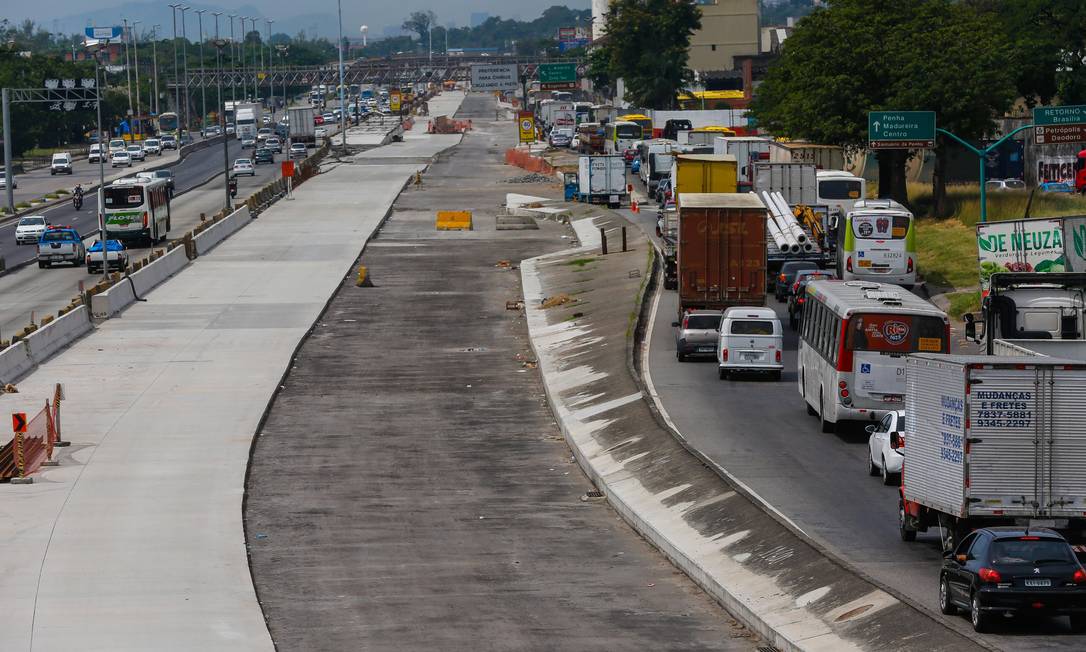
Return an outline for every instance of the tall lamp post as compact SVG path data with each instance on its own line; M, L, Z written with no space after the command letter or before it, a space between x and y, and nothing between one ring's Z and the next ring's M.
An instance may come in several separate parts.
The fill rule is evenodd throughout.
M200 123L201 135L204 135L207 120L206 99L206 86L203 79L205 70L204 45L204 36L202 28L202 16L208 9L194 10L198 17L199 47L201 82L200 86L201 94L201 119Z
M338 24L338 40L337 47L339 56L338 59L339 94L340 104L340 127L342 139L341 138L342 147L346 150L346 112L344 90L344 65L343 42L342 17L341 0L337 0Z
M131 33L127 19L123 19L123 29L122 36L124 43L125 65L127 91L128 99L128 128L130 136L133 134L132 125L132 121L135 114L133 109L132 86L129 46L131 39Z
M135 106L135 112L132 118L136 121L137 131L142 141L143 135L143 130L141 117L141 100L139 82L139 52L138 31L135 27L143 21L133 21L132 25L134 42L133 44L134 58L134 72L136 93Z
M162 26L159 24L152 25L153 65L153 111L157 117L160 113L160 103L158 79L157 52L157 43L158 31Z
M259 101L259 77L260 69L258 66L258 52L262 55L263 51L259 44L254 43L253 52L253 59L252 63L254 75L253 84L253 102ZM259 32L257 28L257 17L250 17L252 25L252 31L256 33L256 38L259 38Z
M91 52L95 60L95 85L97 97L96 105L97 113L97 139L100 148L104 141L102 129L102 109L101 105L102 93L102 84L100 78L100 69L101 65L100 56L102 52L108 45L108 40L100 40L96 41L88 41L87 47ZM106 243L106 233L104 213L104 199L103 195L105 186L104 171L104 156L99 156L99 183L97 195L97 205L99 228L99 238L102 243L104 262L107 250ZM108 281L108 265L102 264L102 281Z
M269 78L269 103L272 116L274 120L275 110L274 78L270 71L274 66L272 54L273 49L271 43L271 26L275 21L271 19L265 19L266 26L268 53L268 63L267 67L269 71L268 80Z
M223 134L224 174L225 196L224 210L228 214L232 209L232 203L230 189L230 169L228 144L229 140L226 136L226 113L222 101L222 50L228 44L225 40L217 38L212 42L216 48L218 102L217 111L219 115L220 128Z
M284 62L290 47L284 44L281 44L276 46L280 61L281 66L284 70L283 91L283 103L284 115L287 115L288 104L286 75ZM290 143L288 137L288 152Z
M179 60L177 46L177 22L176 18L177 10L183 5L179 4L170 4L172 10L173 30L174 66L175 94L175 109L180 116L181 110L180 93Z
M236 49L237 45L234 33L234 19L238 16L234 14L227 14L230 24L230 51L231 87L231 99L236 103L236 72L235 68L236 64Z
M188 6L180 7L182 23L183 57L184 86L185 90L184 109L184 126L180 140L179 145L184 145L183 133L191 127L190 113L189 108L190 101L189 92L189 83L187 61L187 53L189 42L187 41L186 22L185 12L192 8Z

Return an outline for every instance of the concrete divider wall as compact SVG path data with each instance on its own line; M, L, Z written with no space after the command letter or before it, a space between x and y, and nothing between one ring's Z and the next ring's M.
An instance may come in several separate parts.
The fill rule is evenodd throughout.
M13 383L23 375L34 368L34 363L30 356L30 351L24 339L0 351L0 383Z
M241 228L251 220L251 216L248 206L245 205L228 216L194 237L197 255L204 255L225 239Z
M28 355L34 365L40 364L59 351L93 329L86 306L80 306L54 320L27 336L24 341L28 349Z
M146 293L184 268L189 262L183 247L177 247L165 255L115 284L106 291L93 296L91 300L93 319L105 319L117 314L135 301L137 296L142 297Z

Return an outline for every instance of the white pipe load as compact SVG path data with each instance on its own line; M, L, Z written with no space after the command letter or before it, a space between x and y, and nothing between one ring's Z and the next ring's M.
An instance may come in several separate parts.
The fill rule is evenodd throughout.
M784 199L782 194L778 193L772 193L771 198L775 203L782 217L784 217L785 224L796 239L798 243L803 244L807 242L808 238L805 232L796 219L787 203Z
M768 208L769 214L768 219L772 220L786 243L788 247L781 247L782 251L788 253L798 253L802 250L802 246L792 232L788 227L787 222L780 214L780 210L773 199L768 192L762 191L763 200Z
M798 250L793 251L792 246L787 240L781 232L775 221L771 215L767 214L766 219L766 226L772 239L781 252L786 254L791 253L798 253Z

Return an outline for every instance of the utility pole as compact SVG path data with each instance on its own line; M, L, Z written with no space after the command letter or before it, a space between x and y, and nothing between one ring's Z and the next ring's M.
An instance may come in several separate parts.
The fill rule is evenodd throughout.
M230 187L230 169L228 144L229 140L226 136L226 112L222 102L222 50L227 45L224 40L216 38L213 43L216 48L216 60L218 72L217 76L218 102L217 112L219 113L219 122L223 135L224 171L225 199L224 209L227 214L232 210L232 205Z
M141 115L141 102L139 82L139 51L138 32L136 26L143 21L135 21L132 23L134 40L134 73L136 88L135 113L134 116L137 126L137 131L142 141L143 138L143 129Z
M338 40L337 47L339 55L339 81L340 117L341 141L343 149L346 150L346 120L347 116L345 104L344 87L344 60L341 0L337 0L338 24Z
M274 80L271 70L274 67L272 55L271 34L271 25L276 21L269 19L265 19L266 25L268 56L268 63L267 68L269 71L269 104L273 119L274 121L275 109ZM262 49L262 58L263 60L263 47Z
M237 99L236 94L236 52L237 44L234 33L234 19L238 16L233 14L227 14L230 21L230 51L231 61L230 65L232 73L231 87L232 101L236 103Z
M259 44L254 42L253 55L253 59L252 63L254 72L253 97L254 102L259 101L259 72L257 56L259 50L262 54L262 49ZM252 31L256 34L256 38L259 39L259 32L257 28L257 17L250 17L252 24Z
M200 86L201 94L201 115L200 122L201 136L203 136L205 131L207 117L206 102L206 86L204 82L204 74L205 70L204 57L204 37L202 29L202 16L208 9L194 10L198 17L199 47L201 82Z

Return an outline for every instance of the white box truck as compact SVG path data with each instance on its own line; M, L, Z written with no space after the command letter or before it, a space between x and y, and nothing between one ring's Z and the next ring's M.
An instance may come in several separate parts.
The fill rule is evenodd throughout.
M257 132L261 125L261 105L258 103L237 104L236 115L236 134L239 139L248 138L256 138Z
M713 140L714 154L729 154L736 158L738 166L738 186L739 192L746 192L753 189L755 164L760 160L768 160L768 153L772 143L768 138L744 136L726 137L718 136Z
M305 143L307 147L314 147L316 143L314 120L314 110L310 107L288 108L289 122L289 139L291 144L300 142Z
M892 446L904 444L904 463L899 503L899 529L902 540L912 541L918 533L937 526L941 529L943 550L951 550L972 528L1011 525L1057 528L1076 540L1084 534L1086 507L1086 435L1081 416L1086 400L1086 363L1054 358L924 354L909 355L905 367L907 389L904 433L891 433Z
M815 166L810 164L760 162L755 164L754 191L758 193L765 192L780 192L788 204L793 206L800 205L814 206L817 202L817 179Z
M625 159L621 156L594 156L584 155L579 157L578 174L578 200L582 202L605 204L612 208L617 208L628 200L628 196Z

